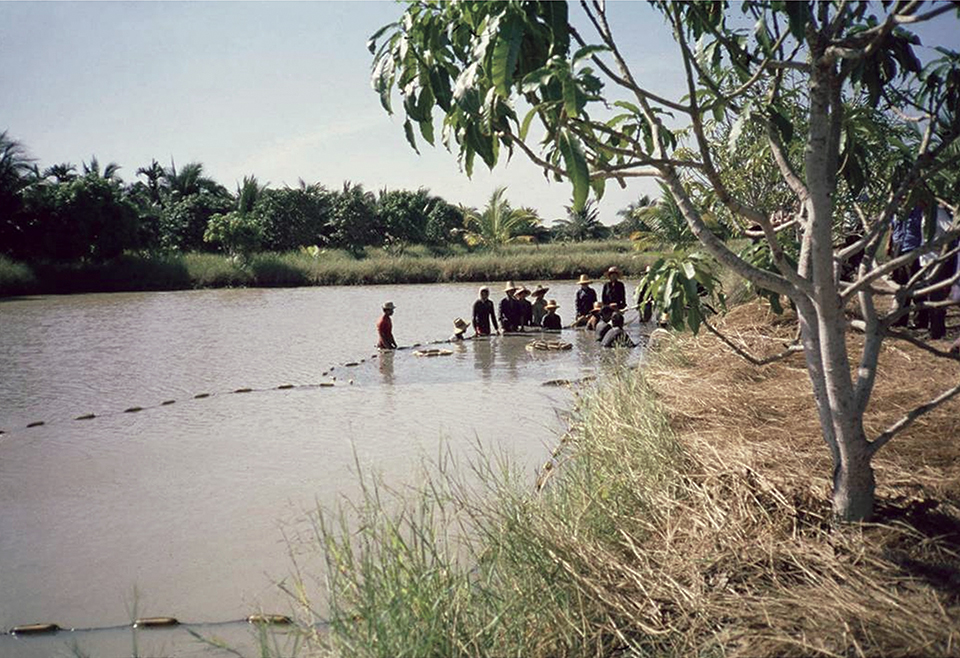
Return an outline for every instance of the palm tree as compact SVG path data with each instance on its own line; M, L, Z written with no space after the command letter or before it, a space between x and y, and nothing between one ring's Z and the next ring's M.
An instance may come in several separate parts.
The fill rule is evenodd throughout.
M650 230L643 222L642 218L644 211L654 203L649 195L644 195L636 201L629 203L626 207L618 211L617 214L624 219L612 227L613 233L619 237L628 237L637 232Z
M230 196L226 189L212 179L203 175L203 165L198 162L187 163L178 171L175 163L171 160L171 168L164 170L163 181L166 191L176 200L182 199L191 195L207 191L215 196Z
M42 178L52 178L58 183L69 183L77 178L77 169L75 165L71 163L65 162L50 166L42 172Z
M262 196L269 184L260 185L255 176L244 176L242 183L238 184L237 195L237 209L242 215L251 212L258 199Z
M466 242L472 246L481 245L495 248L511 242L530 241L540 222L538 217L526 209L512 209L505 197L506 187L499 187L494 190L484 210L480 213L475 209L463 209Z
M558 219L554 221L554 232L562 239L578 242L593 239L604 239L609 233L609 229L602 224L599 219L599 211L596 207L593 199L585 203L581 209L576 209L572 206L566 206L567 219Z
M2 131L0 135L0 195L16 195L26 184L26 175L30 170L33 161L27 154L25 147L19 142L9 137L7 131Z
M697 241L692 233L673 195L664 183L659 183L662 195L660 199L654 203L636 211L635 217L645 228L631 235L641 249L651 246L671 246L676 249L691 245Z
M109 181L120 182L118 173L122 166L112 161L106 165L101 172L100 165L96 156L92 156L89 163L82 163L83 172L85 176L91 176L94 178L102 178Z

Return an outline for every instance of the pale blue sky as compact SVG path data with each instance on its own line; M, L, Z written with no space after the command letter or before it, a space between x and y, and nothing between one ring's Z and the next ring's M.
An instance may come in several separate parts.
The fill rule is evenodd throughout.
M0 2L0 128L23 143L42 166L67 161L78 164L94 155L102 162L118 162L124 180L134 180L136 169L155 158L163 164L202 161L208 174L232 190L244 175L252 174L274 186L295 185L299 178L337 188L346 179L371 189L425 187L454 203L481 206L497 185L506 185L512 204L536 207L547 222L561 216L571 194L567 183L546 183L540 171L520 156L490 173L479 163L471 180L459 171L454 154L423 144L420 157L405 143L401 117L389 117L368 83L371 58L365 40L382 25L398 18L403 8L394 2L74 2ZM608 2L608 12L637 77L662 93L678 96L681 82L670 34L645 2ZM611 184L600 207L605 223L617 222L616 211L641 195L657 189L650 180L633 180L625 191ZM943 44L957 48L960 32L949 18Z

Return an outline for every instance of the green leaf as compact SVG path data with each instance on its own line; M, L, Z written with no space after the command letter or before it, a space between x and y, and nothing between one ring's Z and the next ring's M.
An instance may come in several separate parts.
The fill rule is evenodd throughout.
M573 58L573 62L575 63L585 58L590 57L597 53L603 52L607 52L610 50L608 47L599 45L587 45L577 50Z
M516 69L523 33L523 23L516 15L510 14L500 25L493 51L493 56L491 70L492 81L498 93L505 98L509 96L513 75Z
M536 106L528 112L523 121L520 128L519 135L521 140L526 140L527 133L528 133L531 122L536 115L540 106Z
M397 27L399 23L391 22L377 30L367 41L367 47L371 55L375 53L377 39L385 33L389 29Z
M562 84L562 88L564 105L564 109L569 117L576 118L578 114L577 90L574 80L568 77L563 79Z
M532 93L538 91L542 86L546 84L553 75L553 70L548 65L534 70L527 74L521 81L521 89L522 93Z
M426 141L432 146L435 146L434 137L434 130L433 121L430 119L418 122L421 134Z
M411 146L419 155L419 151L416 142L412 124L408 118L404 123L404 131L408 142Z
M588 196L590 184L588 167L582 147L578 140L568 131L564 130L559 134L558 144L566 166L566 172L573 185L573 210L582 210Z
M792 141L794 133L794 127L792 122L774 105L768 105L768 110L771 120L779 133L782 141L785 145Z
M805 0L792 0L784 3L784 8L788 16L790 33L800 42L804 42L806 25L810 21L811 15L811 9L809 3Z

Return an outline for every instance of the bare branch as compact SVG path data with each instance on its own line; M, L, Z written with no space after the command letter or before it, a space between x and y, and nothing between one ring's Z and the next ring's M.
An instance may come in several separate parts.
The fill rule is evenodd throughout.
M701 321L706 328L739 356L753 365L758 366L762 366L779 361L783 360L795 354L803 352L804 349L802 345L796 344L790 345L782 352L762 358L757 358L739 346L713 326L705 319Z
M906 429L920 417L931 411L960 394L960 383L958 385L945 391L935 398L924 404L919 406L912 410L882 433L873 441L869 443L868 450L871 456L873 455L898 433Z

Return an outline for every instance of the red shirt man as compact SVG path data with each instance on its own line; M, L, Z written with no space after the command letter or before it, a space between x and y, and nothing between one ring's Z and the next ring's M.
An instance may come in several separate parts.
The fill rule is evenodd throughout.
M383 306L383 315L376 324L379 340L377 347L381 349L396 349L397 345L392 333L392 322L391 317L394 311L395 305L390 301L386 301Z

